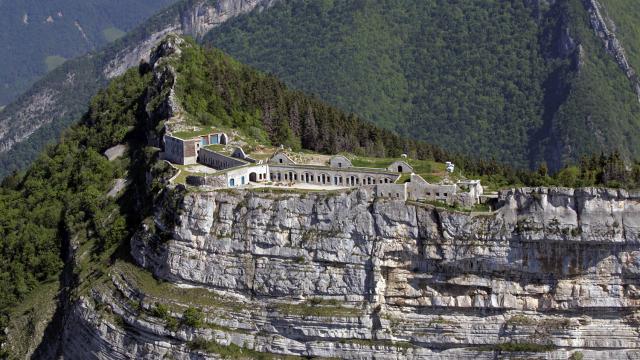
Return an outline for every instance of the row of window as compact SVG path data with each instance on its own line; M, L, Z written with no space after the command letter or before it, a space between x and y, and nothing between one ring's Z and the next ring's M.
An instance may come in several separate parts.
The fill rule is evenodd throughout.
M441 193L440 192L436 192L435 195L436 197L440 197ZM427 192L426 194L427 196L431 196L432 194L431 192ZM443 195L444 197L448 197L448 193L444 192L446 193L443 193Z
M378 179L370 177L363 179L357 176L350 176L344 177L340 175L337 175L332 178L329 174L324 174L316 175L308 173L299 174L294 172L271 172L271 181L288 181L293 182L316 183L326 185L345 185L349 186L360 185L365 185L388 184L393 182L391 179L387 178Z

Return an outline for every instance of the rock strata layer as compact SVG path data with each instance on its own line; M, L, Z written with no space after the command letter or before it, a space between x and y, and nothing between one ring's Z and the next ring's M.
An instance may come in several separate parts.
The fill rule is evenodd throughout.
M221 349L244 349L245 353L361 359L465 359L491 359L505 356L564 359L581 354L586 358L640 358L637 308L640 303L640 194L592 188L574 190L537 188L506 191L500 194L501 209L485 215L455 212L423 204L372 198L364 190L341 193L295 193L242 191L186 192L176 189L167 193L153 220L131 240L131 253L137 263L165 282L151 286L132 273L140 270L135 264L113 268L110 284L96 287L90 295L79 300L68 324L70 334L82 329L83 336L67 336L65 349L69 358L96 355L101 358L160 358L216 358ZM174 327L167 318L185 319L188 306L203 309L204 324ZM158 315L158 303L166 304L170 314ZM105 306L111 311L100 315Z

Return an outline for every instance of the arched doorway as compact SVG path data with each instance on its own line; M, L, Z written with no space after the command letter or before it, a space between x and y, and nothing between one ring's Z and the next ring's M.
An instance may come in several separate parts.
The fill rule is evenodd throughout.
M251 172L249 175L249 181L252 182L257 182L257 174L255 172Z
M398 167L398 172L401 173L403 172L403 168L400 164Z

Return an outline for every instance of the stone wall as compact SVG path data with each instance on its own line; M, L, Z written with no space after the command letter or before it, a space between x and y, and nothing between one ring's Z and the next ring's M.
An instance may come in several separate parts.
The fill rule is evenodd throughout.
M276 154L269 160L270 163L277 164L292 165L296 163L287 155L283 152L280 152Z
M258 165L256 166L244 166L236 169L232 169L226 172L227 181L228 187L236 187L246 185L250 182L261 182L268 181L269 177L269 165Z
M344 156L340 155L335 155L337 156L333 156L330 160L330 167L335 168L349 168L353 166L350 160Z
M373 194L377 197L384 198L388 198L392 199L405 201L408 199L407 195L406 184L381 184L373 187Z
M270 180L276 182L289 182L308 183L320 185L347 186L358 186L394 183L399 177L398 173L375 171L358 168L339 169L326 167L297 165L293 166L270 164Z
M418 175L412 174L409 182L406 183L407 185L408 198L414 200L443 201L449 204L453 204L455 196L458 191L458 187L454 184L430 184Z
M244 165L247 163L243 161L229 156L221 154L206 148L202 148L199 153L198 159L200 163L211 167L217 170L224 170Z
M403 161L396 161L394 162L388 166L387 170L389 171L403 173L413 173L414 170L412 166L410 166L407 162Z
M215 188L227 188L227 176L224 174L221 175L217 175L195 176L187 176L186 181L187 185L199 187L204 186Z

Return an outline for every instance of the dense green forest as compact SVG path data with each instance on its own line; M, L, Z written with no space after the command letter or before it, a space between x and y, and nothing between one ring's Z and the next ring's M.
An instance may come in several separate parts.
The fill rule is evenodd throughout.
M150 74L142 75L133 69L95 97L88 112L80 123L67 130L58 144L47 149L24 174L15 174L4 179L0 191L0 246L3 261L0 265L0 327L5 328L10 307L43 282L54 281L60 274L63 264L63 256L71 247L81 246L91 239L95 245L89 256L97 256L103 251L118 245L137 228L135 224L143 210L137 196L123 196L118 201L105 195L116 178L128 177L132 180L137 180L141 188L134 186L129 190L137 195L145 193L144 178L136 177L145 172L145 163L140 163L147 155L140 150L139 120L144 109L140 107L144 89L151 78ZM130 158L110 162L101 154L106 148L124 142L130 142ZM134 210L127 214L123 209Z
M145 217L152 213L153 196L161 193L162 181L171 175L166 164L157 160L157 148L147 147L146 133L161 129L149 116L161 102L156 99L167 91L149 91L153 78L148 65L144 64L115 80L92 100L89 109L80 122L66 131L57 145L49 147L28 170L5 178L0 187L0 242L3 261L0 265L0 326L4 327L12 307L40 284L59 278L69 246L80 248L92 245L83 256L95 258L94 262L114 260L105 255L115 254L118 247L126 245ZM566 168L551 177L544 165L534 172L513 169L493 161L479 161L445 152L436 146L400 137L392 132L372 125L355 115L346 113L314 97L289 88L275 77L257 71L234 60L218 50L204 50L190 40L183 47L182 58L172 62L178 74L177 95L191 123L222 126L255 136L257 141L331 153L343 151L394 157L405 151L413 157L440 161L453 160L470 176L478 176L499 185L555 185L578 186L600 185L632 187L640 187L640 163L628 168L618 153L583 159L579 166ZM107 148L127 142L129 150L125 157L110 162L102 154ZM120 197L110 198L107 193L117 178L129 178L129 184Z
M315 97L311 97L301 91L289 89L282 81L272 75L267 75L240 63L216 49L203 50L190 41L191 46L183 50L182 59L175 65L179 75L177 93L191 121L196 124L211 125L236 128L259 140L268 142L276 146L283 144L296 149L302 148L329 154L345 152L361 155L383 157L395 157L406 152L411 158L434 160L440 162L453 161L469 176L481 177L485 182L501 186L561 186L572 187L601 186L635 188L640 187L640 163L626 164L619 152L581 158L574 166L568 166L552 174L544 162L534 172L507 165L494 159L484 160L477 157L449 152L435 145L400 136L389 130L373 125L355 114L342 111Z
M163 7L175 2L175 0L145 0L137 1L115 0L25 0L21 1L0 1L0 42L4 55L0 60L0 105L5 105L27 89L37 79L60 64L66 59L70 59L90 51L97 50L105 44L115 40Z
M568 164L577 164L583 156L617 151L630 163L640 155L640 106L629 82L593 32L583 3L579 0L558 1L551 6L523 0L451 1L384 0L333 1L290 0L277 3L267 10L240 17L213 30L204 42L221 48L243 62L274 74L296 89L317 95L321 99L405 136L435 144L449 151L532 169L545 162L553 173ZM192 9L196 1L183 0L156 15L142 26L97 54L66 62L32 87L25 95L0 112L0 122L15 123L21 120L21 111L33 101L32 95L49 88L58 94L46 115L37 115L29 120L47 124L8 152L0 154L0 177L27 166L47 143L54 141L63 130L82 115L91 96L107 83L101 70L114 54L182 16L185 10ZM631 0L601 1L607 7L604 12L616 20L616 28L633 64L640 64L637 25L633 15L637 5ZM66 81L69 74L74 74L73 85Z
M203 42L223 49L241 61L278 76L291 86L319 96L329 102L406 136L431 142L451 151L458 151L534 169L544 161L554 170L587 154L619 150L626 159L640 156L640 141L637 135L640 130L640 106L630 84L590 27L588 15L581 0L559 1L552 5L521 0L452 1L391 0L327 1L299 0L278 3L271 9L235 19L212 31ZM635 32L632 0L620 0L611 5L611 17L621 18L625 34ZM621 37L634 50L638 37L633 35Z

